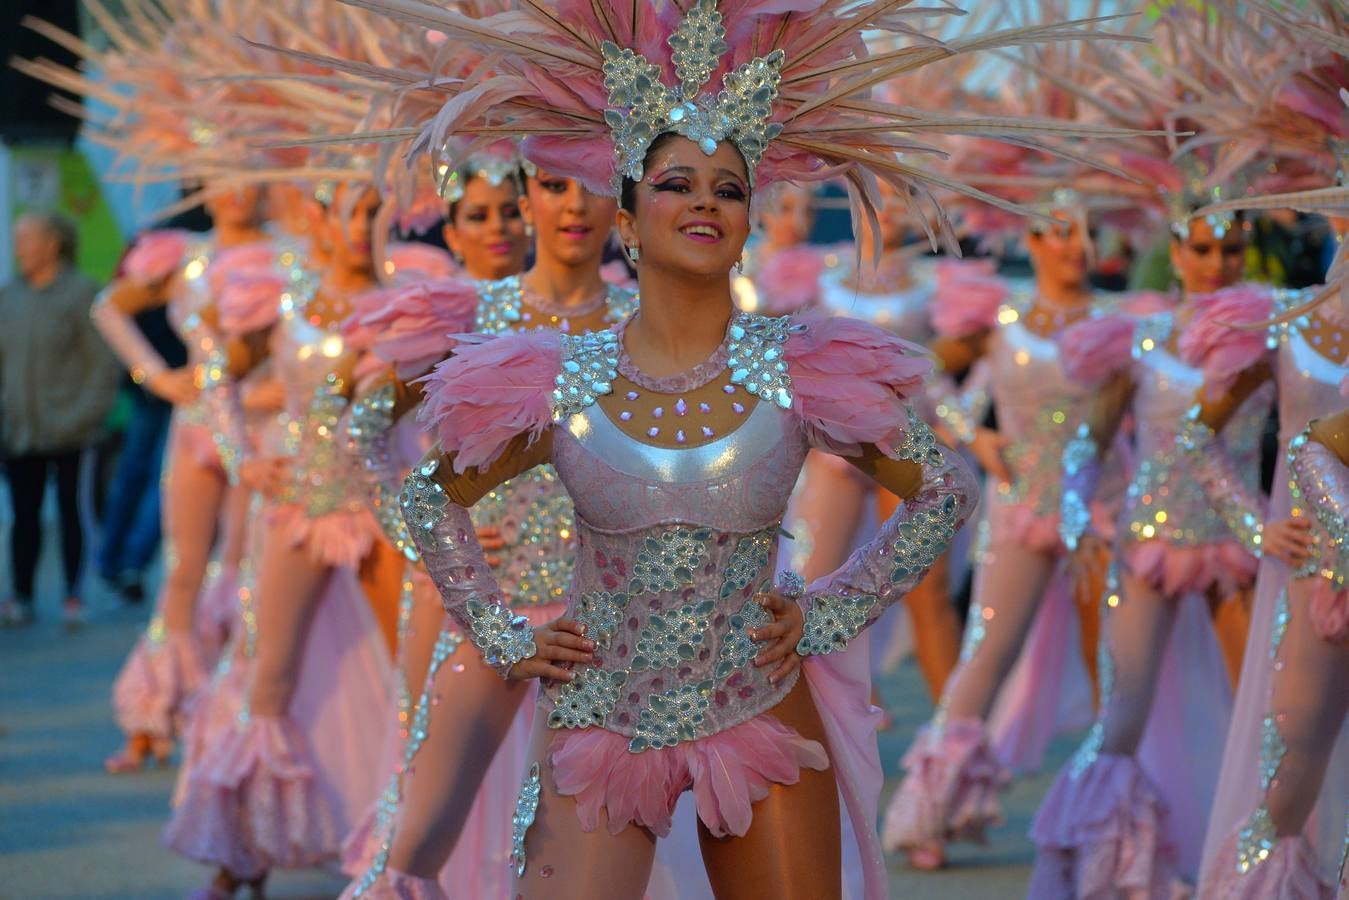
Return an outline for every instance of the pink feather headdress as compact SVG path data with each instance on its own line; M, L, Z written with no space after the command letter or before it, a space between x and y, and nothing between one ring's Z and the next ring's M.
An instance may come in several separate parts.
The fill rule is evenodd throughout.
M453 136L484 144L503 138L520 139L525 160L560 175L574 177L598 193L613 193L616 174L639 175L641 157L656 135L674 130L709 148L726 139L738 146L759 183L843 179L853 201L854 216L875 217L878 178L892 182L911 203L929 206L949 247L955 238L933 192L940 190L976 198L1021 215L1028 210L917 162L944 154L934 139L961 133L1067 155L1071 139L1115 137L1122 132L1114 127L990 114L973 116L935 113L871 97L872 88L941 61L1001 47L1105 37L1091 21L1064 20L940 40L920 30L932 16L961 14L952 4L916 8L913 0L676 0L560 0L518 0L500 12L465 11L416 0L343 0L409 28L441 35L454 54L397 66L367 66L334 55L304 57L313 63L381 84L395 124L345 135L345 140L410 145L412 159L436 158ZM893 38L894 49L869 52L862 34ZM482 61L468 72L458 61L465 52Z

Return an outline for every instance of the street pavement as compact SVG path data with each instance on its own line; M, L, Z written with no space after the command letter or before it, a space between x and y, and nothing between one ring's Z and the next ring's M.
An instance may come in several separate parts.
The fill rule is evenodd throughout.
M93 584L87 592L91 621L83 631L67 634L59 624L59 590L55 575L55 535L51 535L40 580L39 623L21 630L0 630L0 900L178 900L206 882L207 871L161 848L159 839L175 774L172 767L113 777L103 773L102 760L120 743L110 710L110 687L117 670L148 616L148 607L127 607ZM953 846L948 869L935 873L913 873L897 857L890 860L891 896L908 900L967 900L1024 897L1033 852L1026 835L1030 818L1055 769L1071 749L1071 741L1058 741L1052 749L1047 774L1017 782L1005 796L1007 823L991 832L988 846ZM882 808L896 785L897 759L930 710L917 670L910 661L880 683L882 694L893 716L895 726L881 735L881 750L888 777ZM329 900L340 892L344 880L324 872L277 873L268 884L268 896L277 900ZM0 566L7 567L6 536L0 521Z

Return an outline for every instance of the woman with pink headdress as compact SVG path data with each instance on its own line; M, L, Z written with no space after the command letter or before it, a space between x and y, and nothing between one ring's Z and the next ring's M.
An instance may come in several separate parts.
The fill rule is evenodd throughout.
M877 202L866 172L926 192L922 171L898 163L887 138L863 151L865 128L911 114L878 103L859 113L834 104L900 63L871 63L852 29L899 25L842 2L790 18L702 0L685 12L652 6L522 8L499 20L467 21L448 10L418 12L415 20L491 53L501 94L491 102L455 96L426 129L417 146L438 147L446 134L528 133L523 153L545 172L566 172L601 192L621 193L620 231L643 287L643 309L623 326L589 335L545 331L461 338L427 383L424 410L442 444L408 479L402 501L412 536L451 613L486 662L513 681L544 676L527 775L513 818L514 891L524 896L640 895L647 885L656 835L668 833L674 798L691 788L702 823L699 839L713 888L722 895L838 896L842 885L839 791L851 814L868 898L886 894L874 829L874 721L863 692L835 653L921 577L973 506L969 475L907 405L928 366L892 334L842 318L768 317L734 311L727 277L743 246L754 178L806 179L829 168L848 179L864 209ZM578 551L564 619L537 625L514 613L477 540L468 508L499 482L553 462L574 500ZM787 497L808 446L846 455L905 499L877 537L836 574L786 595L770 590L775 538ZM876 70L855 83L814 74L827 59ZM796 78L823 82L814 107L797 96L775 88ZM816 118L860 126L847 143L834 143ZM717 72L727 71L721 96L700 91ZM522 26L541 35L537 42L514 39ZM801 685L798 652L810 656ZM780 105L788 123L769 122Z
M498 333L550 326L579 334L625 318L634 306L632 291L604 284L599 270L613 215L612 203L587 192L579 183L528 167L521 192L519 162L511 157L474 156L453 171L447 238L468 276L411 285L361 317L360 326L376 334L371 351L396 370L358 404L352 423L369 461L387 441L374 437L411 424L422 386L414 381L454 348L453 334L475 331ZM430 896L457 890L490 897L505 892L511 809L507 800L519 776L532 708L521 690L507 690L466 663L474 651L457 623L446 617L433 586L419 568L413 577L407 663L409 693L405 731L395 769L376 811L348 841L345 868L356 878L346 895L374 898L401 891ZM541 470L502 485L473 509L474 526L491 548L490 566L511 588L518 608L542 622L558 615L557 597L571 572L572 505L551 471ZM535 235L535 266L521 275L527 227ZM376 467L401 479L415 460ZM416 557L404 524L397 541Z

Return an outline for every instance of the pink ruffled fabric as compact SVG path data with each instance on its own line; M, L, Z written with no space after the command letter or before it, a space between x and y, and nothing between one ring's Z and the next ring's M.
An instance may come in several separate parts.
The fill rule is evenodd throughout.
M981 260L963 261L949 260L938 263L936 267L936 289L930 306L932 327L937 334L949 338L963 338L994 326L998 309L1006 300L1008 289L1004 281L994 276L992 264Z
M199 597L194 622L194 627L203 663L209 671L213 669L238 619L239 611L238 589L239 577L237 569L222 568L204 587Z
M163 834L166 846L191 859L227 868L238 877L255 878L270 868L308 868L325 864L335 859L339 838L337 821L316 781L313 764L303 736L289 718L253 716L246 726L232 730L209 751L187 786L185 797Z
M188 784L200 767L208 752L226 735L237 727L237 716L243 705L252 676L253 662L235 649L226 669L218 669L214 678L196 695L189 710L187 727L182 734L179 744L180 764L171 803L176 808L186 796Z
M395 365L401 379L420 375L448 355L454 344L449 335L472 330L479 301L477 288L467 279L443 278L437 280L420 281L392 291L382 292L382 304L370 308L359 316L359 325L373 336L370 349L384 361Z
M1129 543L1125 553L1126 563L1133 574L1143 579L1164 595L1174 597L1186 594L1206 592L1210 587L1217 586L1225 596L1253 583L1260 562L1239 544L1233 541L1192 546L1176 546L1160 539Z
M1136 319L1130 315L1114 314L1085 320L1065 328L1058 339L1059 350L1065 371L1071 379L1098 385L1130 366Z
M1203 369L1206 389L1211 396L1218 396L1229 388L1239 374L1254 365L1267 354L1265 333L1262 329L1234 327L1267 321L1272 316L1272 295L1267 287L1242 285L1199 298L1196 302L1196 313L1179 338L1178 345L1181 358L1188 364Z
M373 883L360 894L360 900L448 900L448 896L435 880L422 878L386 868ZM339 900L356 900L356 891L359 885L359 881L349 885L340 896Z
M907 423L907 398L918 396L933 365L922 349L875 325L844 317L809 316L797 321L807 326L805 332L791 335L783 352L790 364L794 400L792 408L803 422L815 446L842 455L858 455L860 444L878 444L883 450L900 438Z
M175 272L183 262L190 246L190 239L186 232L178 230L158 230L146 233L137 239L135 244L123 259L121 268L125 277L142 284L149 284L162 280Z
M714 836L745 835L752 820L752 804L766 797L771 784L797 784L802 767L823 771L829 768L829 757L821 743L807 739L765 713L711 736L665 748L633 753L628 750L628 738L598 727L562 732L553 738L548 755L558 793L576 797L578 818L585 832L598 828L600 809L607 811L607 831L616 835L631 822L642 825L662 837L669 835L676 802L681 792L692 787L699 818Z
M1166 811L1163 802L1133 757L1101 754L1075 779L1066 768L1060 773L1035 816L1030 834L1039 848L1028 895L1031 900L1114 900L1120 898L1159 900L1172 896L1174 876L1173 850L1164 841Z
M1334 643L1349 640L1349 589L1335 590L1331 582L1323 578L1317 578L1317 582L1312 594L1310 610L1313 627L1317 635L1323 640Z
M292 547L304 546L312 560L321 565L355 568L369 552L381 533L377 524L368 510L337 512L311 517L300 504L284 504L271 507L267 513L267 522L272 534L283 535Z
M1200 883L1199 896L1206 900L1334 900L1335 888L1320 874L1316 853L1304 835L1277 839L1268 858L1246 874L1238 872L1237 863L1239 836L1234 830L1214 855Z
M886 813L883 835L884 846L890 850L920 846L935 841L962 840L984 841L986 828L1002 822L1002 814L998 794L1010 781L1010 774L999 763L990 744L986 727L980 720L953 718L947 721L938 739L934 740L930 728L924 728L901 762L906 774Z
M502 336L454 334L455 355L439 363L425 379L425 398L417 417L436 434L446 452L456 452L455 467L460 473L471 466L484 466L497 458L512 438L527 432L534 439L552 424L551 393L561 362L560 335L547 329Z
M824 256L816 249L805 244L776 252L763 263L755 274L754 280L759 300L759 312L766 315L780 315L796 313L809 309L817 304L820 296L820 281L825 269Z
M238 271L224 279L216 294L222 330L228 335L238 336L262 330L272 325L279 318L281 297L287 286L287 280L279 274L265 271Z
M186 710L189 702L206 681L207 673L195 636L187 632L164 631L157 641L144 634L132 650L113 685L113 707L119 727L127 735L148 734L158 738L173 738L186 724Z
M450 278L462 274L451 255L441 248L417 242L391 244L386 254L385 271L387 278L395 284L400 285L426 279Z
M277 256L276 249L269 242L256 242L223 249L215 254L206 272L207 283L211 292L218 295L228 280L241 275L250 276L270 274L275 267Z

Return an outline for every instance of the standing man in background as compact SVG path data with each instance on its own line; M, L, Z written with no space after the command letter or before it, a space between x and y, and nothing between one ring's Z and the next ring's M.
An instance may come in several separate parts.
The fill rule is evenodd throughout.
M56 213L34 212L23 215L15 224L14 243L17 277L0 289L0 447L13 509L11 545L15 597L0 606L0 621L11 626L33 621L34 579L42 543L40 514L49 474L56 476L65 590L63 617L69 627L84 621L78 590L84 542L79 506L81 455L94 442L114 396L118 376L112 357L88 318L98 287L75 269L76 231L71 221Z

